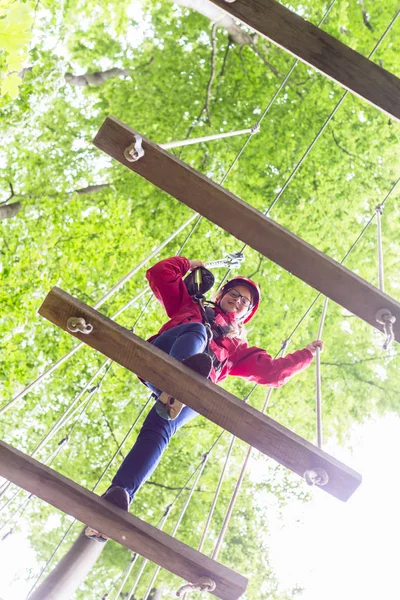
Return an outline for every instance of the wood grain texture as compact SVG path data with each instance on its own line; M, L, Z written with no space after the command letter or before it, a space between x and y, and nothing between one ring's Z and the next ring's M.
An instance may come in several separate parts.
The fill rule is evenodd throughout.
M213 560L147 523L109 503L67 478L23 453L0 441L0 474L17 485L80 521L100 531L110 538L145 557L160 566L190 582L195 582L202 576L211 577L217 585L213 595L224 600L239 599L247 587L247 579L229 568Z
M124 149L132 143L137 132L112 117L108 117L105 121L94 140L96 146L126 166L219 226L328 297L379 330L384 329L376 321L375 316L378 310L386 307L397 319L394 325L395 340L400 341L400 304L395 300L284 228L220 186L210 180L158 146L142 136L145 155L135 163L127 162L123 155Z
M329 476L329 483L322 489L344 501L348 499L361 483L361 476L356 472L315 446L221 388L197 374L154 346L138 337L128 330L58 288L53 288L48 295L40 308L39 313L53 323L67 331L67 320L72 316L82 317L94 327L90 335L71 334L133 372L194 409L209 419L301 476L309 469L320 467L326 470Z
M210 0L215 4L303 62L315 68L323 74L395 119L400 120L400 79L304 19L274 0L237 0L230 4L222 0Z

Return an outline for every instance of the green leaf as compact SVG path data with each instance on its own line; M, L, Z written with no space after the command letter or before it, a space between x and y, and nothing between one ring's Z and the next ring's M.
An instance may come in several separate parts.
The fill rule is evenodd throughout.
M21 84L21 79L18 74L13 73L5 77L1 82L1 95L3 96L7 95L14 100L18 96L19 88L20 82Z

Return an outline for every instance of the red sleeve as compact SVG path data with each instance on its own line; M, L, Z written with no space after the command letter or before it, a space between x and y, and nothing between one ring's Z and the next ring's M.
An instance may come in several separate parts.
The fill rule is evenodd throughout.
M146 277L153 292L157 299L164 307L169 317L172 318L177 311L185 304L192 300L184 283L182 278L190 268L190 264L187 258L175 256L158 262L146 272Z
M266 351L254 346L250 347L243 341L231 356L229 361L233 362L233 367L229 370L229 375L241 377L247 380L273 387L279 387L286 383L291 377L300 372L309 366L313 359L312 353L307 349L298 350L281 358L273 359Z

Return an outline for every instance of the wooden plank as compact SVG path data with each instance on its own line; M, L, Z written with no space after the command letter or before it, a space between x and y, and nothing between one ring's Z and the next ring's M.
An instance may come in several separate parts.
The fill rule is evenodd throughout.
M71 334L156 386L180 400L217 424L298 474L302 477L306 470L318 467L325 469L329 476L329 483L322 489L344 501L348 499L361 482L361 476L317 447L308 442L236 397L195 373L159 349L141 339L128 330L58 288L52 288L39 310L40 314L66 331L69 317L84 317L86 322L93 326L93 331L89 335L79 334Z
M50 468L10 446L0 440L0 474L17 485L80 521L102 532L108 537L177 575L190 582L198 581L199 577L206 576L214 580L217 586L212 594L224 600L239 599L246 589L248 580L241 575L188 546L156 528L111 504Z
M235 0L232 4L221 0L210 0L215 4L271 41L353 93L362 98L395 119L400 120L400 79L322 30L304 19L274 0Z
M133 142L134 136L137 132L112 117L108 116L93 142L96 146L126 166L250 246L379 330L384 329L376 321L375 316L378 310L388 308L396 319L393 329L396 341L400 341L400 304L395 300L281 226L225 189L210 180L158 146L143 137L144 156L136 162L128 162L124 157L124 150Z

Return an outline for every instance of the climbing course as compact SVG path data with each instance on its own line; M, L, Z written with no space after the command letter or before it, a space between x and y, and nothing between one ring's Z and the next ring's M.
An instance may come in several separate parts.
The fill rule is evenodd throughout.
M211 269L228 268L222 284L232 269L241 266L247 244L320 292L276 355L283 356L292 337L322 293L325 297L317 337L321 339L330 298L385 335L384 349L400 339L400 304L384 292L384 276L380 218L384 205L398 182L392 188L340 263L335 261L276 223L268 215L346 97L345 93L266 212L262 214L223 188L223 184L253 136L260 131L262 121L296 66L296 61L256 124L251 128L158 146L138 132L112 117L107 118L93 141L96 146L196 212L92 307L58 288L51 289L39 310L41 315L79 340L78 345L0 409L1 415L86 344L105 355L106 360L29 457L0 441L0 474L8 480L0 489L2 497L12 482L30 493L21 508L35 495L132 550L135 554L116 585L116 600L140 554L145 559L129 593L132 597L148 560L158 565L145 595L147 600L160 568L166 568L189 582L178 590L177 595L184 598L192 591L204 591L227 600L241 597L247 586L246 578L216 561L254 448L305 478L307 484L318 487L345 502L361 483L361 475L322 450L322 398L320 349L316 348L316 444L307 441L265 415L273 389L268 392L261 412L248 405L253 389L244 400L235 397L134 334L136 324L130 330L121 326L114 320L134 302L148 294L145 289L110 318L97 310L184 229L193 224L191 231L180 249L180 254L203 218L211 221L245 244L237 253L204 264ZM108 503L50 468L55 457L66 445L70 434L61 440L56 450L46 458L47 467L34 459L63 426L82 416L113 362L118 363L224 429L183 488L194 482L171 536L161 531L170 513L169 505L156 528ZM394 76L272 0L259 0L255 3L247 0L212 0L218 5L297 57L394 118L400 119L400 81ZM210 454L225 432L231 432L232 438L197 551L174 538ZM250 135L218 185L164 150L171 147L246 134ZM236 438L243 440L249 447L219 535L210 558L201 553ZM377 220L379 289L375 287L342 265L376 215ZM36 591L30 596L33 600L53 598L57 586L57 599L69 597L55 583L42 584ZM397 19L398 12L371 53L370 59ZM95 383L103 370L102 381ZM138 418L150 402L150 397Z

